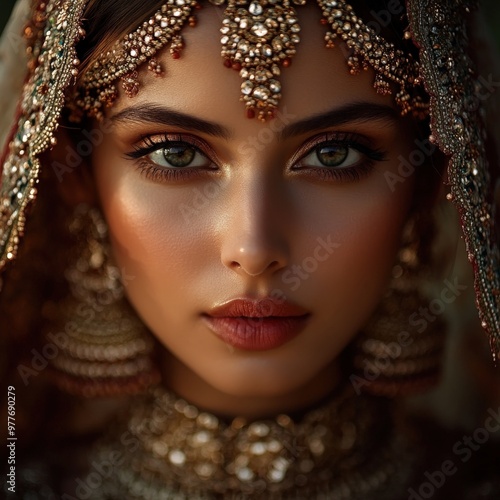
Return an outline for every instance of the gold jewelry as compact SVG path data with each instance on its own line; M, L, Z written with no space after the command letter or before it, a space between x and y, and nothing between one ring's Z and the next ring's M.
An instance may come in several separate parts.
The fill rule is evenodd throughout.
M239 72L242 79L240 100L245 103L248 117L264 121L274 116L281 96L280 67L289 67L296 52L296 45L300 42L298 17L294 6L306 5L306 0L210 0L215 6L227 4L222 22L221 34L222 54L226 66ZM156 75L164 74L164 70L155 57L158 51L169 44L172 57L179 58L184 44L180 32L186 24L196 26L195 11L202 6L195 0L169 0L148 20L135 31L116 43L111 50L101 56L81 77L79 92L73 99L86 115L101 117L105 106L110 106L118 96L116 82L120 79L125 93L132 98L139 92L139 85L137 69L149 60L148 68ZM419 117L426 115L427 105L422 98L424 94L419 77L419 65L413 58L386 41L356 15L351 6L343 0L317 0L323 16L320 23L331 28L325 35L326 48L334 47L336 40L345 43L350 53L347 60L351 74L356 74L362 69L373 68L376 74L374 86L378 93L391 94L391 82L400 88L394 97L404 114L412 111Z
M450 158L447 177L450 184L449 198L458 210L468 255L473 267L476 298L482 324L489 336L492 353L495 361L500 354L500 254L495 235L495 213L492 196L494 183L499 174L488 164L485 143L486 129L483 117L483 104L478 97L480 82L475 64L470 56L471 32L471 13L474 3L469 0L446 2L439 0L406 0L409 28L404 36L419 49L419 78L430 98L429 103L431 138ZM87 0L37 0L35 4L32 19L25 32L29 42L27 50L28 68L13 126L1 159L2 177L0 184L0 273L16 257L25 227L27 209L36 199L41 166L41 155L55 143L62 112L65 106L75 107L72 102L80 63L77 56L78 42L84 34L82 28ZM380 69L393 72L385 60L380 56ZM340 25L334 28L331 22L332 33L337 33ZM150 66L158 69L153 61ZM352 10L345 15L353 16Z
M393 278L389 290L357 341L357 352L354 358L355 373L351 377L351 382L358 393L362 392L393 397L415 394L428 389L438 382L441 370L447 327L442 315L443 311L440 305L440 314L421 315L432 302L431 298L426 298L420 289L422 279L427 263L421 262L420 257L428 249L420 249L417 222L414 218L407 222L403 232L403 244L398 256L398 262L393 269ZM427 232L432 232L433 222L426 216L424 223L421 219L419 226L425 226Z
M210 499L249 498L296 499L303 498L376 499L382 491L391 498L397 498L409 478L413 454L409 451L387 401L368 396L358 397L350 387L344 388L322 405L296 418L282 414L272 419L250 422L240 417L227 421L199 409L160 387L156 387L142 400L133 404L131 415L107 437L91 458L91 463L108 463L112 453L120 452L120 466L95 494L97 498L145 498ZM123 435L134 446L124 447Z
M119 271L112 261L107 236L107 227L98 210L81 204L76 209L69 227L71 234L75 237L78 246L76 258L66 272L71 294L64 300L58 303L49 302L45 307L45 314L51 323L51 331L46 334L60 350L51 362L56 373L54 379L57 385L66 391L88 397L138 393L159 379L159 375L150 358L153 346L152 338L126 301Z

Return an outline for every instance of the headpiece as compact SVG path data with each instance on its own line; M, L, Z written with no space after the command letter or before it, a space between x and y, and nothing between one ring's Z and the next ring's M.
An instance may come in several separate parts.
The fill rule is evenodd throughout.
M227 4L222 22L221 32L222 56L227 67L238 71L241 78L241 100L245 103L248 117L256 116L263 121L272 117L281 97L280 68L289 66L300 42L298 16L294 6L306 5L306 0L210 0L210 4L221 5ZM179 33L185 24L196 26L195 11L202 6L195 0L169 0L150 18L135 31L117 42L108 52L101 55L82 77L78 95L73 101L92 116L101 116L103 106L111 105L118 95L116 83L120 78L125 93L132 97L140 90L136 68L148 60L148 68L158 76L165 71L154 57L159 50L169 44L172 57L178 58L184 45L182 37ZM378 93L391 93L390 83L394 83L398 89L395 98L404 115L412 110L417 114L424 114L427 106L422 97L424 93L419 80L419 65L413 58L386 41L356 15L351 6L343 0L316 0L322 12L321 24L329 27L324 36L326 47L333 48L337 40L344 42L348 50L347 61L352 75L371 66L376 72L374 86Z
M477 80L474 64L468 53L468 19L475 2L471 0L440 1L436 0L407 0L407 10L409 26L404 38L419 48L419 62L384 39L360 19L344 0L317 0L322 14L321 22L327 48L339 40L348 48L346 56L351 74L370 67L375 71L375 90L386 93L396 89L395 98L403 114L411 112L421 115L430 114L431 138L449 158L448 176L451 187L449 196L459 211L468 255L474 270L477 301L483 326L489 332L494 359L500 354L499 259L495 241L490 176L485 150L485 127L479 106L475 105ZM158 76L165 72L155 57L159 50L169 45L172 57L179 58L183 44L180 31L187 24L195 26L194 12L201 5L195 0L169 0L151 17L100 57L80 75L76 47L84 32L82 15L88 0L41 0L36 2L33 19L24 32L28 40L28 74L10 141L2 157L3 170L0 197L0 270L15 257L24 228L27 207L36 197L40 168L40 155L53 145L62 110L65 105L91 116L101 116L104 108L116 99L120 79L127 95L135 95L139 89L137 70L144 63ZM306 0L209 0L216 5L225 5L221 31L222 54L226 66L238 71L242 79L241 96L250 118L271 119L279 103L282 88L279 79L281 68L290 64L299 42L299 26L295 6L303 5Z

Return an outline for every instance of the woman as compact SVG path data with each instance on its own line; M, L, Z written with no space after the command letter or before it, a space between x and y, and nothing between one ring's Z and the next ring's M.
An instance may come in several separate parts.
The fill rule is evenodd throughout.
M474 277L479 313L495 359L499 350L498 270L490 189L494 174L484 151L494 152L483 131L481 77L469 56L468 28L473 16L467 1L448 6L426 1L394 2L201 2L180 0L119 3L81 0L76 2L36 2L23 36L28 40L28 73L3 158L0 266L6 270L1 301L9 392L8 409L19 421L7 429L18 437L17 475L8 469L7 493L47 498L451 498L498 498L499 486L488 469L499 453L489 440L496 430L495 409L482 413L479 403L468 414L474 428L483 423L487 433L447 435L433 422L417 418L393 397L412 395L434 386L441 370L447 318L464 325L471 292L468 274L450 266L454 246L453 215L442 208L444 197L457 206ZM40 425L23 421L31 410L42 414ZM54 391L51 381L71 395ZM457 355L450 365L461 366Z

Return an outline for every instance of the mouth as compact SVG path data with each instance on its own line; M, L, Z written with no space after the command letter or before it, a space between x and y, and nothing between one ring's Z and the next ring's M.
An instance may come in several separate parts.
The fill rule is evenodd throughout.
M308 322L311 314L301 307L288 301L278 301L268 298L258 301L247 299L235 299L211 310L208 314L204 312L201 316L208 327L220 340L238 349L253 351L263 351L277 348L295 338L304 328Z

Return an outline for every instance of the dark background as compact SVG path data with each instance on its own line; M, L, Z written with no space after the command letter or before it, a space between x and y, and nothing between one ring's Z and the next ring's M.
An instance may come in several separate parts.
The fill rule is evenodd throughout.
M496 39L498 47L500 51L500 4L499 0L482 0L481 2L486 10L487 16L487 20L491 26ZM2 31L7 21L13 6L16 2L16 0L1 0L0 11L0 32Z

